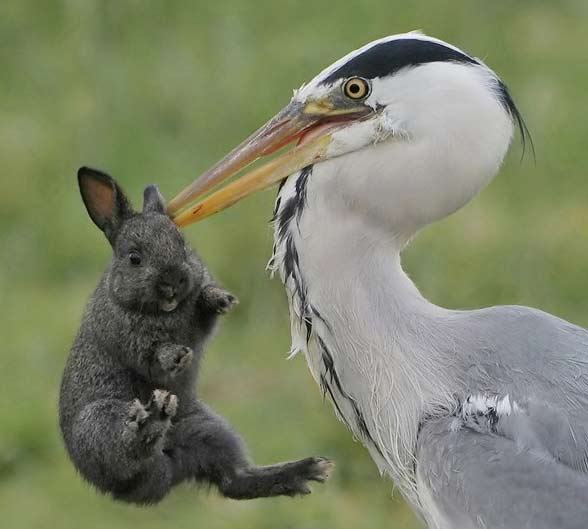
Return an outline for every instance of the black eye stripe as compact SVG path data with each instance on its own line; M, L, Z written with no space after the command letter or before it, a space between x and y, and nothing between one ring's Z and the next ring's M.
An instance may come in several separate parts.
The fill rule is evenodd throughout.
M360 54L354 57L323 79L320 84L331 84L345 78L358 77L369 79L390 75L403 68L431 62L450 61L472 64L480 64L477 60L461 52L440 43L419 39L397 39L377 44Z

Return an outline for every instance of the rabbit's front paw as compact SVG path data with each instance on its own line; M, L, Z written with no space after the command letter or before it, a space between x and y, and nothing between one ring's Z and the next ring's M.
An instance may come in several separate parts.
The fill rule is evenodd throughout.
M125 424L129 430L134 431L138 431L139 429L145 422L149 416L149 414L142 403L138 399L134 399L129 406L126 422Z
M238 298L229 292L215 285L207 285L203 290L201 295L205 305L213 312L220 314L224 314L230 311L238 302Z
M165 390L157 389L153 391L151 398L146 407L146 411L151 415L162 421L169 420L176 415L178 404L178 400L177 396Z
M148 403L144 406L137 398L130 403L125 424L124 437L127 442L134 445L140 450L152 450L161 445L161 441L169 428L171 423L171 419L175 416L177 410L178 402L177 396L163 390L155 390L152 395Z
M193 351L188 347L177 344L166 344L159 347L156 353L156 359L162 371L172 377L172 378L182 372L191 364L193 357Z

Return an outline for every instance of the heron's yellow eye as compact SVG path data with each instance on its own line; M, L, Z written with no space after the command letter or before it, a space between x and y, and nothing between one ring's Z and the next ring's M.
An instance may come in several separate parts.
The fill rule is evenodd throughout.
M343 91L345 95L351 99L357 100L362 99L368 96L370 91L370 87L369 83L365 79L358 77L352 77L345 82L343 86Z

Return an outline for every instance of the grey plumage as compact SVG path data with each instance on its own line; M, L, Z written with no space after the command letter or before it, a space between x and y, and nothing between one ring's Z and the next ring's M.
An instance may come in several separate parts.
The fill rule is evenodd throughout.
M463 389L456 396L456 409L422 421L416 452L418 481L436 498L439 519L451 520L451 528L485 527L499 529L523 528L544 529L579 529L587 526L588 512L588 331L541 311L524 307L506 306L468 312L456 312L451 316L453 330L461 329L459 350L468 351L468 355L454 355L456 372L465 374L463 381L454 387Z
M234 297L216 284L196 254L190 250L178 229L166 215L163 200L154 186L146 188L143 213L135 213L121 188L108 175L83 167L78 174L82 196L91 217L113 245L113 258L90 300L63 374L60 399L60 423L66 447L73 462L84 478L116 499L143 504L157 502L176 484L186 480L200 481L215 485L224 496L240 499L309 493L308 480L325 481L332 464L324 458L312 458L266 467L254 467L248 460L242 440L224 419L213 412L196 397L196 377L204 346L212 332L218 315L229 310L236 301Z

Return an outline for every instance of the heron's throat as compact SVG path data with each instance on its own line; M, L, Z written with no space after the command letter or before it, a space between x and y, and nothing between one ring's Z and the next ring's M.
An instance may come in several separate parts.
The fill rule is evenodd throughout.
M280 193L276 213L274 265L279 271L288 293L292 325L293 351L303 351L312 373L324 393L332 400L338 415L370 451L381 470L391 475L408 495L414 484L414 453L420 420L429 410L450 402L452 384L445 372L443 352L448 350L441 339L434 339L446 310L427 302L402 269L399 256L404 241L380 233L353 216L341 217L327 208L320 209L317 202L310 199L310 191L307 187L311 168L287 180Z

